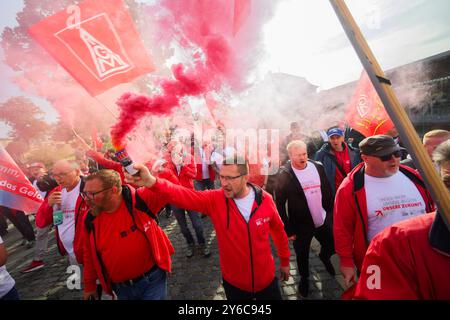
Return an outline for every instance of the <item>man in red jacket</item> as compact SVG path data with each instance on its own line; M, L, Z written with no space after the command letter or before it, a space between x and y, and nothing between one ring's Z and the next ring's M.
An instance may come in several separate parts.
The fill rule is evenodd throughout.
M369 247L362 267L361 276L355 291L355 299L429 299L450 300L450 279L449 275L450 265L450 229L446 226L440 213L424 215L395 224L376 236ZM450 140L446 140L436 150L433 157L435 162L440 168L442 179L450 194Z
M275 271L275 265L270 246L269 235L271 235L277 249L281 264L281 280L287 280L289 276L289 258L290 254L287 236L284 230L284 226L271 196L260 188L248 183L248 164L245 160L238 158L226 159L220 171L220 178L222 185L222 189L217 190L197 191L173 184L163 179L155 178L144 165L137 164L133 166L140 171L138 176L132 176L125 173L126 181L138 186L144 186L157 193L159 198L166 197L168 201L178 206L201 212L209 216L215 228L218 241L224 289L228 299L282 299Z
M340 258L340 267L345 283L349 287L356 282L356 268L359 273L368 246L373 237L387 227L397 222L434 210L434 203L418 173L410 168L399 164L402 150L389 135L376 135L364 139L359 145L363 162L353 169L349 175L343 181L336 194L334 210L334 230L335 249Z
M52 190L41 205L36 215L36 225L40 228L44 228L52 224L56 225L55 235L56 235L59 252L63 255L68 255L70 264L83 264L82 244L83 230L82 224L87 211L87 205L80 196L80 192L83 190L84 182L80 175L80 170L78 165L75 161L63 160L58 160L53 167L52 174L59 186ZM58 206L59 213L54 209Z
M116 171L104 169L87 176L85 188L82 194L92 210L86 215L85 224L84 251L84 299L99 299L96 289L96 280L98 279L106 293L112 295L113 290L120 300L158 300L166 298L166 272L171 272L171 256L174 250L169 240L157 223L155 215L165 203L163 199L146 188L135 189L128 185L122 185L120 176Z
M164 172L165 176L159 175L161 177L190 189L194 189L194 180L196 176L196 166L193 157L187 153L181 143L173 142L170 150L165 156ZM197 238L197 242L204 257L210 257L210 250L205 241L203 227L200 215L198 212L191 210L186 210L183 208L171 204L171 208L183 235L187 242L186 256L189 258L193 256L195 246L194 239L187 225L186 211L193 226Z

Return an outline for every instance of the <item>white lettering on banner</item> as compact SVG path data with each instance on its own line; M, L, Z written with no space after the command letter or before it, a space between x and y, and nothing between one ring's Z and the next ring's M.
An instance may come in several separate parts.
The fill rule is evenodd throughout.
M1 180L0 183L0 188L4 188L4 189L12 191L16 191L17 187L17 186L10 183L6 180Z
M54 36L65 45L68 49L77 59L98 81L102 81L115 75L129 71L134 67L127 55L120 38L116 30L109 17L106 13L102 13L84 20L80 22L80 8L77 6L68 6L67 13L71 14L66 21L67 27L55 33ZM111 37L116 47L116 51L107 46L90 32L85 28L89 25L92 30L98 30L99 35ZM78 33L79 38L89 53L88 56L83 48L72 38ZM105 32L110 34L106 36ZM90 61L85 60L90 58ZM91 65L95 66L92 69ZM65 40L66 34L68 34Z
M369 275L366 281L367 288L371 290L376 289L381 289L381 271L379 266L377 265L369 265L367 269L367 274Z
M77 265L70 265L65 272L71 274L68 278L66 282L67 288L70 290L75 290L73 289L80 290L81 288L81 270L79 266Z
M13 177L18 178L20 177L19 171L15 169L2 165L0 165L0 173L8 175Z
M37 198L35 199L43 200L43 199L39 192L33 188L33 189L30 190L28 187L21 187L19 190L20 193L32 198Z

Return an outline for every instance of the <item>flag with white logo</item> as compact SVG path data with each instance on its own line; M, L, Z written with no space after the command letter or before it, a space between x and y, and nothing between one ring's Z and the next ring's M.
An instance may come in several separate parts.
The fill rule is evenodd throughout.
M29 30L32 37L51 54L54 59L63 67L93 96L97 95L121 83L128 82L139 76L155 70L151 59L147 53L136 30L132 19L122 0L111 0L103 1L87 0L77 5L71 5L65 10L57 13L32 26Z

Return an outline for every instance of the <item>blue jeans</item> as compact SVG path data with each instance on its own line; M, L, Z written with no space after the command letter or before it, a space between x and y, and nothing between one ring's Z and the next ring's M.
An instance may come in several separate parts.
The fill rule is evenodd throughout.
M173 213L174 214L182 233L186 240L189 245L194 245L194 239L191 233L188 228L186 216L185 212L186 210L188 214L197 237L198 244L202 245L205 244L205 239L203 235L203 228L201 219L199 213L195 211L187 210L171 205Z
M212 181L209 179L205 179L201 180L195 180L194 182L194 186L195 190L201 191L208 190L213 190L214 188L214 181Z
M122 284L113 284L113 289L119 300L165 300L167 293L167 276L165 271L157 267L146 276L145 276L139 281L130 286Z
M0 300L7 301L16 300L20 300L20 296L19 296L18 292L14 286L8 293L1 298L0 299Z

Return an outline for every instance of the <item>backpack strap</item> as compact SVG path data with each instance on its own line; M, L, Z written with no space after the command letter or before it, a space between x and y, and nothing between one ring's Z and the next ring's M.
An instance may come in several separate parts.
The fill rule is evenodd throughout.
M159 225L159 221L157 217L150 209L145 202L138 193L136 189L135 196L135 208L139 210L144 212L154 220L155 220L158 225Z
M145 213L154 220L155 220L158 225L159 225L159 221L155 214L150 210L145 202L139 195L136 189L135 193L135 197L134 208L133 207L133 199L131 191L129 187L125 185L125 186L122 187L122 195L124 199L127 208L134 221L133 209L135 208Z
M337 162L336 158L331 155L332 154L326 153L325 154L336 166L340 172L343 176L344 178L347 177L347 174L340 164Z

